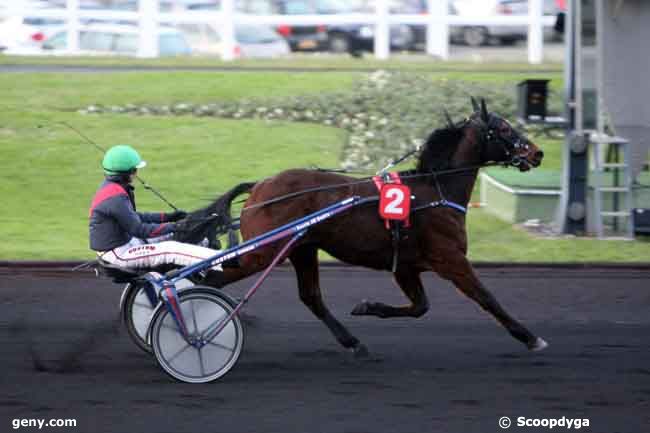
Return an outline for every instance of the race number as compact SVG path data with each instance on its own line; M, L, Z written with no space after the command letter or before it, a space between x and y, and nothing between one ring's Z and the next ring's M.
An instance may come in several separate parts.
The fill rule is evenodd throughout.
M384 184L380 191L380 198L379 211L381 218L389 220L407 220L410 212L410 204L411 198L410 189L408 186L399 184Z

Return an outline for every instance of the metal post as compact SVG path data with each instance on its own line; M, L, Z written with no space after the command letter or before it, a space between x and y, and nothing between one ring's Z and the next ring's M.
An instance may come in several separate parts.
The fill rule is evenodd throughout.
M234 0L222 0L222 20L220 24L222 42L223 42L222 60L227 61L231 61L235 59L235 47L236 43L235 38L234 15L235 13Z
M389 9L388 0L376 0L376 20L375 29L374 52L376 58L380 60L385 60L389 58L390 51L389 22Z
M66 4L67 12L67 38L66 51L70 54L78 54L80 46L79 41L79 28L80 26L78 14L79 4L79 0L67 0Z
M139 0L139 43L137 57L144 58L156 58L159 54L158 31L158 20L159 4L158 0Z
M528 39L528 61L532 64L538 64L542 62L543 58L543 32L542 21L543 11L542 0L528 0L529 14Z
M426 50L428 55L435 56L443 60L449 60L449 26L447 18L449 14L449 0L428 0L428 21L426 33L427 37L426 42Z

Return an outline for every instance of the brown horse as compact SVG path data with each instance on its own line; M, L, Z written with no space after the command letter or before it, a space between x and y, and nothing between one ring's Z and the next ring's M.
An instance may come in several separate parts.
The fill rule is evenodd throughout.
M463 208L467 206L479 168L496 162L513 165L523 172L539 165L543 156L538 147L515 131L507 121L494 113L488 113L483 100L480 108L473 99L474 112L468 119L433 132L424 145L415 170L400 173L404 182L416 198L413 205L422 209L411 214L410 228L404 230L400 241L394 279L410 302L402 306L393 306L378 302L361 302L352 309L352 315L370 315L383 318L408 316L420 317L430 308L420 277L421 272L432 271L452 282L463 293L492 315L516 338L532 350L542 350L547 344L510 316L478 279L467 257L467 238ZM315 226L287 253L296 273L300 299L330 330L342 345L360 355L365 354L367 349L330 312L323 301L319 281L318 249L323 250L342 262L380 270L393 270L393 241L375 205L365 205L350 210ZM378 191L371 179L360 179L323 171L294 169L285 171L254 184L237 185L228 195L196 214L200 216L208 212L229 210L233 196L253 185L241 215L241 235L246 240L351 196L378 196ZM251 252L241 258L240 268L226 268L224 281L213 281L218 286L244 278L265 268L286 241L282 241L265 248ZM445 199L456 206L433 206L429 204Z

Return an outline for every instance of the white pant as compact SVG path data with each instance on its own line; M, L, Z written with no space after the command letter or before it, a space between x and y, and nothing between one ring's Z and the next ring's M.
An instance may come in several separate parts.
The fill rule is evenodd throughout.
M142 240L134 237L126 244L109 251L103 252L99 252L98 255L101 259L117 266L127 268L154 268L160 265L167 264L173 264L181 266L185 266L193 264L214 256L220 251L195 245L173 241L162 240L166 237L152 239L148 239L148 244ZM221 264L212 268L216 270L222 270ZM152 240L159 241L153 243Z

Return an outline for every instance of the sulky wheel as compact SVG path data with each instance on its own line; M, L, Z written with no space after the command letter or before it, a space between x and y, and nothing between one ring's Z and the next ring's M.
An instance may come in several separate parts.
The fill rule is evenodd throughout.
M146 336L152 315L159 301L156 301L156 305L152 305L140 281L135 281L126 285L122 296L121 309L121 317L129 335L138 348L148 353L152 353L151 347L147 342ZM192 285L191 281L183 279L177 282L176 286L179 291Z
M242 351L244 340L243 328L239 318L236 314L220 333L202 344L194 345L183 337L172 315L166 306L161 304L155 311L149 332L149 340L157 361L166 372L177 380L190 383L204 383L216 380L227 373L236 363ZM207 330L214 327L234 310L234 302L220 291L209 287L194 286L179 293L179 303L190 338L200 340Z

